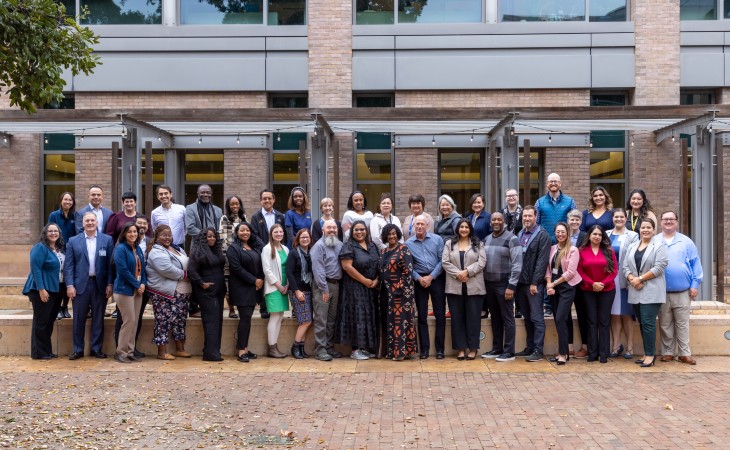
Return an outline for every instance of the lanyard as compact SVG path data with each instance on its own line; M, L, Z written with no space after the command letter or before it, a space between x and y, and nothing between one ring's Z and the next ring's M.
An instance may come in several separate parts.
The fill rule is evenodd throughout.
M635 217L633 212L632 210L630 219L631 221L631 225L632 231L636 231L636 227L639 219L639 217Z

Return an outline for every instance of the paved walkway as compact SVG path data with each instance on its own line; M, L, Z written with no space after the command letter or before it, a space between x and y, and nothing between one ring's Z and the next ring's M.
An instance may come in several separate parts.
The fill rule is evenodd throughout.
M195 359L165 362L152 359L124 366L109 359L35 361L22 357L0 357L0 446L12 448L272 448L368 449L387 448L616 448L726 448L730 439L730 357L699 357L697 366L658 362L652 369L638 369L631 361L617 360L604 365L574 359L561 368L549 363L436 360L402 362L338 360L331 362L259 359L244 365L230 358L222 363L208 363Z

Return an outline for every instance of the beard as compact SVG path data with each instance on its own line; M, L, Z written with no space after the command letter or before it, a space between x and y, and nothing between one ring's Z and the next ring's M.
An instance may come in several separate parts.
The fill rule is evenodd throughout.
M336 237L338 236L326 236L324 239L325 245L329 247L335 247L341 241Z

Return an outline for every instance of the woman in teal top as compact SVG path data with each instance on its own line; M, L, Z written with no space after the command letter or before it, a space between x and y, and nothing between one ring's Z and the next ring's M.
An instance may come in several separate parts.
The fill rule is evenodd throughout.
M62 281L63 265L65 258L63 251L64 243L59 225L50 222L43 229L38 243L33 246L30 253L30 272L23 290L23 294L28 296L33 308L33 314L31 344L31 358L46 360L57 357L52 351L52 343L51 338L57 314L60 308L61 296L61 287L65 291Z
M262 265L265 277L264 291L266 303L270 316L267 328L269 350L267 356L275 358L283 358L288 356L279 350L277 343L284 312L289 309L288 290L285 267L288 254L288 248L282 244L285 235L284 228L279 224L274 224L271 228L269 234L269 243L262 249Z

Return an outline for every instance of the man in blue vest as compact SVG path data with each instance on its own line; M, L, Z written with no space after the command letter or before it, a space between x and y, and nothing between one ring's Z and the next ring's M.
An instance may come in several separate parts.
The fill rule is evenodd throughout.
M547 178L547 192L545 196L539 198L535 204L536 214L536 222L549 236L553 245L557 243L554 233L554 228L558 222L567 222L567 213L577 207L572 197L563 194L561 190L562 184L560 176L556 173L551 173ZM552 316L552 306L545 295L544 304L544 312L545 316Z

